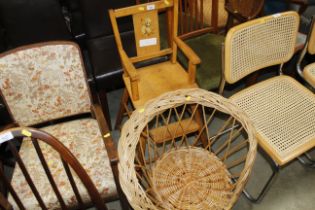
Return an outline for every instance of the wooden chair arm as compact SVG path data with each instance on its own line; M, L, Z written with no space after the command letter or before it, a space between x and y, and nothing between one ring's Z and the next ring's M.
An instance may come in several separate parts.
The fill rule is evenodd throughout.
M98 103L93 105L92 109L94 113L94 115L99 125L101 132L102 137L106 148L107 152L111 165L114 165L118 163L118 155L116 147L111 136L110 131L108 127L106 119L105 119L101 105Z
M174 40L177 45L189 60L193 65L196 65L200 63L201 61L198 55L183 41L179 38L178 37L174 37Z
M131 81L135 81L139 79L139 78L138 74L133 64L130 60L126 53L123 49L119 49L119 52L122 60L122 64L125 69L126 73L127 73L131 80Z

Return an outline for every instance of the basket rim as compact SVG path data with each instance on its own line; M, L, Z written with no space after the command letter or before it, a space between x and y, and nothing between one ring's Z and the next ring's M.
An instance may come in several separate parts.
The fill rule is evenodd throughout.
M148 197L138 181L134 167L135 169L134 161L136 153L136 147L140 139L140 133L148 122L153 119L153 117L167 109L184 104L199 104L208 107L214 108L221 112L229 114L236 119L243 126L245 131L247 132L249 145L245 163L239 178L235 183L235 189L232 196L230 205L225 209L230 209L237 200L243 189L248 179L256 157L257 149L257 142L255 138L255 134L256 132L251 121L244 112L235 104L230 100L212 92L197 88L190 89L181 89L163 94L160 96L147 102L143 108L135 110L122 129L118 145L119 165L118 163L120 185L128 200L134 209L145 209L149 208L154 209L158 209ZM162 102L167 102L166 104Z

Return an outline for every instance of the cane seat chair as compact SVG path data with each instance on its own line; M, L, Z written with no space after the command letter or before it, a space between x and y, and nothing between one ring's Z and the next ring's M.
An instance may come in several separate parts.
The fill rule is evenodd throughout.
M123 78L125 85L125 89L116 122L116 129L121 123L122 115L127 109L128 99L130 99L134 109L141 109L147 101L156 97L165 92L182 88L198 87L195 81L196 66L200 61L199 57L181 40L177 37L178 19L178 0L163 0L119 9L109 10L110 17L118 50L119 52L124 70ZM129 58L124 50L119 33L119 28L116 20L126 16L132 16L136 43L137 56ZM170 36L171 45L167 48L161 48L160 43L159 13L164 11L172 22L171 32L166 34ZM143 61L162 56L167 56L171 57L167 61L139 68L136 69L134 64ZM178 48L189 58L188 70L186 71L177 60ZM126 112L130 114L130 109ZM167 25L168 23L163 23Z
M300 55L297 65L297 70L300 76L305 79L312 88L315 88L315 63L312 63L305 66L303 70L302 71L301 65L306 53L307 52L312 55L314 55L315 53L315 26L314 21L315 23L315 17L313 16L312 18L310 30L306 41L303 49Z
M0 55L0 88L3 99L14 120L16 125L37 127L49 133L59 140L74 154L93 181L103 200L107 201L118 198L119 186L113 174L117 174L117 165L118 157L97 97L90 97L89 88L86 81L83 63L79 48L74 42L60 42L56 41L36 44L18 48ZM24 204L27 199L27 209L34 209L38 205L34 196L29 197L31 190L26 186L20 170L14 170L13 174L16 192ZM36 184L44 201L48 202L47 206L58 206L58 201L49 193L51 189L48 182L41 183L42 177L37 177L37 173L31 173L32 179L37 180ZM19 152L26 155L28 171L38 171L36 162L28 152L28 146L24 146L24 141ZM77 204L72 194L70 194L66 203ZM57 170L51 173L59 173Z
M227 99L217 94L201 89L183 89L166 93L147 103L142 111L134 111L128 121L124 124L118 146L118 153L120 158L119 169L119 175L121 186L132 207L136 209L199 209L231 209L238 198L248 178L255 159L257 142L254 137L254 131L251 123L243 112ZM170 123L175 120L180 122L185 119L191 121L199 108L202 110L202 122L204 122L202 129L188 135L178 135L179 131L188 126L180 123L175 128ZM161 135L172 135L170 142L158 142L147 132L153 127L157 125L162 120L169 128L170 133L162 131ZM204 133L207 137L205 142L201 137ZM189 105L194 107L193 111L188 109Z
M69 149L56 138L45 132L37 129L25 127L19 127L10 129L0 132L1 143L7 142L9 149L16 160L16 166L14 175L12 179L6 176L5 168L0 167L0 176L1 184L9 190L8 199L2 198L3 201L8 201L13 209L39 209L39 207L43 209L51 209L60 208L65 209L73 204L76 198L80 208L84 207L83 201L89 201L98 209L107 209L98 191L90 177L74 155L70 151ZM15 145L17 141L23 141L21 152L19 153ZM31 203L35 200L31 197L36 197L39 203L38 207ZM47 200L55 200L58 205L53 205ZM23 192L21 190L22 188L27 189L25 186L26 184L30 189ZM73 197L73 193L69 193L70 189L73 190L75 197ZM44 193L49 194L49 196L40 196ZM8 203L3 208L8 209ZM49 188L45 187L48 185L52 186ZM20 180L23 176L24 180ZM19 181L15 182L16 178Z
M259 144L272 160L275 169L267 184L257 198L249 197L252 201L259 201L271 180L281 166L283 166L312 148L315 144L315 98L313 93L292 78L281 74L281 69L284 63L290 59L294 53L295 43L299 22L299 15L295 12L285 12L261 18L247 22L230 29L227 35L225 45L225 61L224 80L231 84L235 83L247 75L257 70L270 66L280 64L280 75L258 83L233 95L230 99L247 113L257 131L257 138ZM224 85L221 85L221 92L222 92Z

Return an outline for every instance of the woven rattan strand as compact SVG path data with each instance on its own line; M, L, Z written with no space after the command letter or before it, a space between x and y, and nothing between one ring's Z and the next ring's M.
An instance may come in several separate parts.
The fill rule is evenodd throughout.
M297 13L289 12L261 18L237 26L231 29L227 35L225 46L226 46L225 53L225 78L228 83L234 83L255 71L265 67L286 62L291 58L294 52L297 35L298 25L299 19Z
M227 169L222 161L212 153L200 148L191 147L189 148L182 148L165 153L156 163L156 165L152 171L152 176L153 188L164 208L169 209L224 209L224 207L228 205L232 196L232 191L233 187L231 182L231 178Z
M147 103L143 109L135 110L128 121L124 124L118 145L119 163L119 176L121 187L132 207L137 210L171 210L202 210L206 209L219 210L231 209L241 193L250 174L255 159L257 142L254 137L255 132L250 121L244 112L228 99L209 91L198 89L183 89L166 93ZM150 133L151 126L157 124L162 117L166 123L164 132L160 129L161 135L166 134L173 137L166 142L156 142ZM198 123L199 129L192 130L185 128L193 119L197 119L197 113L201 114ZM184 136L178 136L179 132ZM171 118L176 120L171 122ZM189 135L184 133L188 131Z
M266 151L279 165L283 165L312 148L315 144L315 99L313 94L292 78L287 76L279 76L259 83L235 94L230 98L234 102L248 114L253 122L258 134L258 139L260 144Z
M311 85L312 85L313 88L315 88L315 63L313 63L308 65L304 68L303 73L303 75L306 81Z

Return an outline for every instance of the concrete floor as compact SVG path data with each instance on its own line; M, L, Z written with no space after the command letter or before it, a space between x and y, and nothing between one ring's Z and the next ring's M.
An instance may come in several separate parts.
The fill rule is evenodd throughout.
M244 195L241 195L233 210L315 210L315 169L306 168L297 161L293 161L280 170L279 174L274 181L263 200L258 204L253 204L246 199ZM253 195L260 190L271 173L270 166L259 152L258 154L252 174L246 187ZM116 90L108 94L109 108L110 110L112 123L114 123L120 99L123 90ZM118 201L107 204L110 210L120 210L121 208ZM240 85L230 91L225 92L224 96L228 96L239 89L243 87ZM119 131L113 131L113 136L116 142L119 138Z

